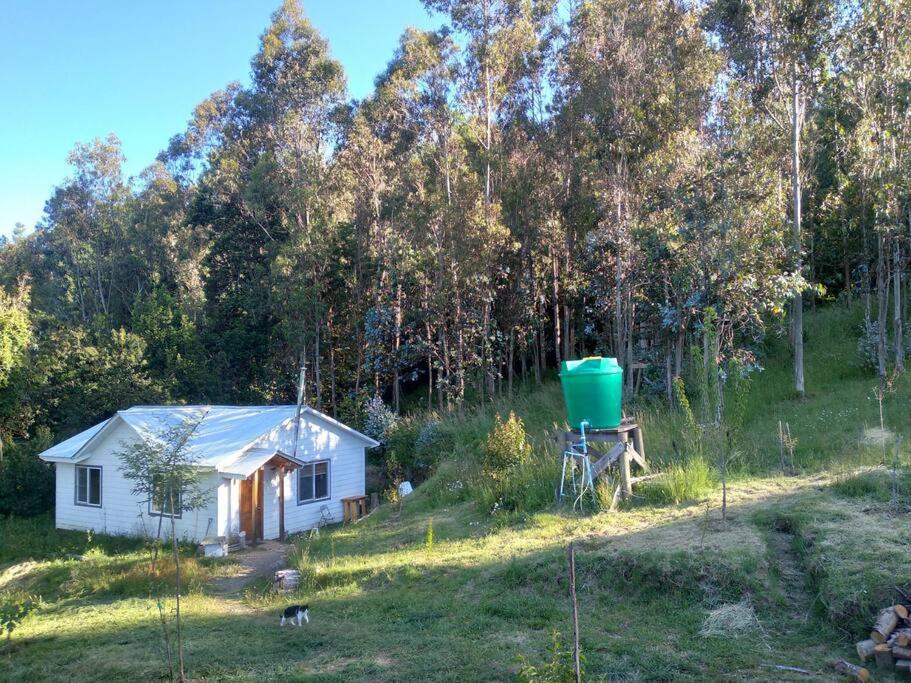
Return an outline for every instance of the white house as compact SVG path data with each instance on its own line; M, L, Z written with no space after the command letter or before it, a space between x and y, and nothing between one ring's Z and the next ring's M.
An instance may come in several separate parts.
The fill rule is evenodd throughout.
M210 536L228 536L244 531L248 540L279 538L282 524L287 534L316 527L328 513L336 522L342 520L342 497L365 495L365 449L379 445L372 439L311 408L302 406L297 449L294 445L297 407L292 406L140 406L127 409L39 454L43 460L56 464L56 528L94 531L107 534L154 535L162 514L170 527L170 516L152 503L131 494L132 483L121 475L119 452L141 440L157 440L166 431L189 420L197 424L186 445L202 473L203 488L210 493L209 503L199 509L184 513L175 520L178 535L191 541Z

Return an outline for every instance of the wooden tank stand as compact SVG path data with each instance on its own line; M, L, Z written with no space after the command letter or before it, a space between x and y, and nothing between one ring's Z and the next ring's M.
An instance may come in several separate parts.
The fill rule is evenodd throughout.
M646 472L648 468L645 453L642 429L634 417L625 417L619 426L613 429L586 430L585 436L588 443L613 443L617 444L592 465L593 477L596 478L608 468L615 465L619 466L621 482L615 495L615 502L620 494L625 498L631 497L633 484L643 479L631 477L631 466L634 462ZM556 433L554 438L559 452L570 450L572 445L581 441L581 430L571 430Z

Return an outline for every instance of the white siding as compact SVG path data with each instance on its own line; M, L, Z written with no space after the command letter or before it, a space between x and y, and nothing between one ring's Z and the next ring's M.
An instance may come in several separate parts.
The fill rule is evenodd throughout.
M98 533L155 536L160 517L149 515L147 502L137 500L131 493L132 483L125 479L119 470L121 463L117 453L138 438L130 428L121 422L92 448L89 457L77 464L56 463L56 527L63 529L92 530ZM198 539L216 532L217 491L221 478L206 474L203 480L203 487L211 492L210 502L201 509L183 514L182 518L176 520L177 533L181 538ZM102 470L102 507L83 506L75 504L75 468L79 465L100 466ZM170 518L163 518L163 531L170 533Z
M217 502L218 512L218 535L226 536L240 532L239 499L240 486L239 481L229 478L219 477L218 496Z
M156 534L159 517L149 515L148 503L139 501L130 493L131 483L122 477L117 452L138 439L136 433L121 421L98 443L92 446L90 456L77 465L102 466L102 504L100 508L75 505L75 464L57 462L56 467L56 527L64 529L91 530L109 534L152 535ZM328 460L330 464L330 499L297 505L297 470L287 471L285 479L285 528L287 533L307 530L317 525L321 517L321 506L328 506L334 521L342 521L342 497L365 494L365 447L362 440L311 414L304 414L302 421L297 458L304 461ZM209 503L201 509L186 513L176 521L178 535L183 538L199 540L208 535L227 535L240 530L239 507L240 482L214 473L205 474L203 485L210 493ZM278 538L278 474L275 468L266 468L264 487L264 537ZM278 426L250 446L257 448L273 448L292 455L293 451L293 418ZM164 517L163 530L170 532L170 519Z
M303 416L297 458L304 461L328 460L330 464L330 496L328 500L316 501L297 505L297 470L287 472L285 478L285 529L287 533L302 531L315 527L321 519L321 506L328 506L335 522L342 521L342 498L357 495L365 495L365 448L362 440L344 432L310 414ZM277 538L279 534L278 510L279 506L278 473L276 469L267 469L264 487L264 524L263 529L265 538ZM288 454L293 454L293 419L271 432L256 443L256 447L276 448Z

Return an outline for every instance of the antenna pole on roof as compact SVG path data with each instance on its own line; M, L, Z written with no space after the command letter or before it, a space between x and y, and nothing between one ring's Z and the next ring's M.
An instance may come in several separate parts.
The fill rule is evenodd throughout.
M297 458L298 445L300 429L300 420L302 408L304 400L304 395L306 376L306 362L302 353L301 358L298 387L297 388L297 397L296 412L294 434L293 457Z

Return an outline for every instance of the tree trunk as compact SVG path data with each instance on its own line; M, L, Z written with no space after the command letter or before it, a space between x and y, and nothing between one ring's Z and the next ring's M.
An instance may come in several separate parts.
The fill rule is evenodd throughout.
M792 166L791 171L792 179L792 236L797 272L802 273L801 201L800 152L802 105L800 90L800 82L797 76L797 68L796 63L793 68L792 95ZM805 394L803 333L803 293L798 293L792 300L793 322L794 368L795 388L800 397Z
M888 280L886 251L887 247L884 236L880 235L878 239L877 280L877 302L878 306L877 313L878 332L877 339L877 364L878 374L882 383L886 375L887 341L887 321L888 295L887 288Z
M176 628L176 640L178 659L178 680L182 682L186 680L184 662L181 616L180 611L181 585L181 574L180 567L179 548L176 535L176 527L174 513L175 508L174 504L173 489L169 493L172 514L171 518L172 542L175 564L175 574L176 606L175 614Z
M848 307L852 306L853 301L852 291L853 293L848 246L848 228L846 220L842 232L842 260L843 276L845 283L845 288Z
M394 409L396 414L400 414L401 394L400 362L399 358L401 345L402 315L402 287L400 283L396 286L396 292L394 316L395 332L393 359L393 397Z
M553 277L553 312L554 342L554 348L556 364L559 368L562 359L561 354L561 327L560 304L559 271L559 261L555 251L551 248L552 271Z
M904 367L903 329L902 312L902 265L900 241L896 237L893 241L893 270L892 274L893 280L893 340L895 348L895 371L903 371Z
M514 365L515 335L515 329L511 327L510 331L507 362L508 382L508 393L510 397L513 395Z

